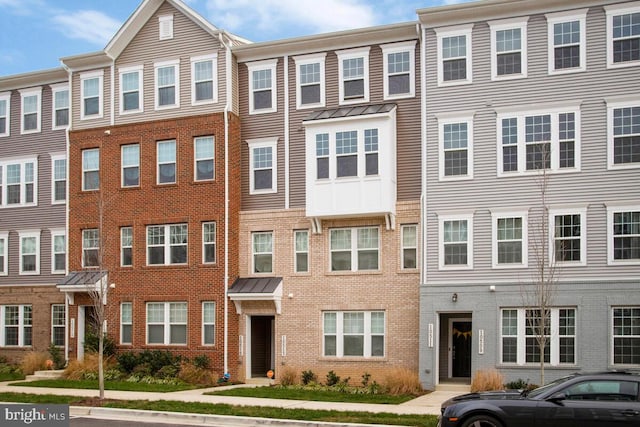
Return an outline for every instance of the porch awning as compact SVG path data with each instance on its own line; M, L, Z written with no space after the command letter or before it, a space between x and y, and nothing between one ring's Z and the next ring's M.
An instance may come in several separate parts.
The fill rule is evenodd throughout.
M229 298L235 303L238 314L242 314L242 301L273 301L277 314L281 314L281 303L283 291L282 282L282 277L261 277L259 278L237 278L229 289L228 294Z
M78 292L85 293L92 291L100 291L101 288L103 292L102 296L103 302L106 305L107 289L107 271L97 270L87 270L83 271L79 271L71 272L56 284L56 286L60 291L65 293L70 304L73 304L73 295Z

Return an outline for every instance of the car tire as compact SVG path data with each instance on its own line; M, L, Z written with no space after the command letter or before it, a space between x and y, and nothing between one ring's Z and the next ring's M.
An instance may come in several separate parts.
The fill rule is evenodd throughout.
M491 416L487 415L476 415L466 420L462 423L461 427L502 427L502 423L495 418Z

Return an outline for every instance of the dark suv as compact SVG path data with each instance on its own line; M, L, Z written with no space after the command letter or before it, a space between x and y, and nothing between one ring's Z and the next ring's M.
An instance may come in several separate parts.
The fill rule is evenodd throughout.
M455 397L443 403L438 427L591 427L640 426L640 375L623 372L605 372L589 374L574 374L560 379L529 392L512 390L494 392L472 393Z

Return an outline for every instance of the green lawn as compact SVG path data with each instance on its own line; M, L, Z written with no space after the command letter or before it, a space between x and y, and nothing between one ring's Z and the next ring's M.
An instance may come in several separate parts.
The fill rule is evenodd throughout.
M10 381L21 380L25 378L25 377L21 372L17 372L14 371L10 372L0 372L0 382L3 381Z
M195 386L186 384L173 385L171 384L151 384L139 382L115 381L105 381L105 390L135 391L162 392L171 392L199 388ZM87 389L98 389L98 380L77 380L53 379L51 380L39 380L15 383L11 384L16 386L35 387L66 388Z
M267 386L263 387L245 387L233 389L210 392L205 394L245 397L284 399L315 401L325 401L359 403L384 404L400 404L415 398L415 396L409 395L364 394L324 390L307 389L294 387L274 387Z
M104 407L145 410L238 416L272 418L345 423L386 424L422 427L435 427L437 423L437 417L433 415L399 415L387 413L349 412L321 410L287 409L265 407L243 406L189 402L165 401L109 401L104 403ZM78 405L83 405L83 398L70 396L44 395L38 395L22 393L0 393L0 401L8 402L51 403Z

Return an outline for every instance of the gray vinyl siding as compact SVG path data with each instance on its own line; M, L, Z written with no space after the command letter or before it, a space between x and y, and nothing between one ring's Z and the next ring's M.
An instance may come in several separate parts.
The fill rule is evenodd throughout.
M65 229L65 204L52 204L52 168L51 155L65 154L66 148L66 130L52 130L52 106L51 89L48 85L42 85L41 108L41 132L21 135L21 96L18 90L11 91L10 109L10 136L0 138L0 160L29 158L33 157L37 158L37 205L33 206L0 208L0 232L8 234L8 275L0 277L0 287L10 285L55 284L62 275L51 275L51 229ZM40 230L40 275L19 275L19 231Z
M560 268L560 281L578 277L590 280L602 280L616 276L625 277L637 273L637 266L607 266L606 204L630 202L640 202L639 169L607 170L607 98L640 93L639 67L606 69L605 13L602 7L591 7L588 12L586 25L587 71L562 75L548 75L547 56L547 21L543 15L531 16L528 22L528 78L491 82L490 57L490 31L487 22L476 22L473 28L473 83L468 85L437 87L436 34L429 29L426 34L427 54L427 191L427 282L501 281L516 277L526 282L535 272L535 259L531 243L536 231L532 228L536 208L540 207L540 193L535 175L497 177L497 148L496 109L536 104L535 109L543 109L547 103L580 101L581 168L580 172L550 173L547 203L552 209L579 205L587 208L587 265ZM438 168L439 148L437 114L457 111L474 112L473 127L473 180L439 182ZM514 210L529 210L529 268L503 270L493 269L491 263L491 210L510 207ZM438 270L438 215L461 212L473 213L473 241L474 261L473 270Z
M71 126L73 130L78 130L101 127L110 125L112 108L111 97L111 67L104 67L91 70L84 70L80 72L75 72L72 74L71 95L72 121ZM82 107L81 74L86 73L98 72L103 71L102 112L102 118L97 118L81 119Z

